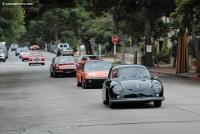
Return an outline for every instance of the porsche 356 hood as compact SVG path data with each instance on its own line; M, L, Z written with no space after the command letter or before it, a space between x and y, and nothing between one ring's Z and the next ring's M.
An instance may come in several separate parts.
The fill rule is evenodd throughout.
M120 81L120 84L128 90L135 92L136 90L136 92L146 90L148 86L150 81L148 80L127 80L125 81Z

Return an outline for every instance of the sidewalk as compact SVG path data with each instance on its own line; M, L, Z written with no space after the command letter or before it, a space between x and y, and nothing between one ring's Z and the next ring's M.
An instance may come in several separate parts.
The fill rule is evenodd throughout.
M172 75L174 76L181 77L189 79L199 80L200 82L200 77L198 77L198 73L197 75L196 70L189 70L189 72L187 73L176 74L176 67L172 67L168 66L170 67L153 67L149 68L150 72L162 74Z
M198 73L197 75L196 70L189 70L189 72L187 73L176 74L176 67L168 66L161 66L159 67L153 67L149 68L149 71L153 73L163 74L172 75L174 76L181 77L189 79L199 80L200 82L200 77L198 77ZM106 61L113 62L114 62L114 57L108 57L102 56L102 59ZM116 61L120 61L121 60L120 58L116 58Z

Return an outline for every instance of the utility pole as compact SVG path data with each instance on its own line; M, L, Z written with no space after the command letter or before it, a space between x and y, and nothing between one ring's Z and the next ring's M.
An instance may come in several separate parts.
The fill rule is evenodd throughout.
M125 35L123 42L122 55L122 64L125 64L125 45L127 37L127 35Z

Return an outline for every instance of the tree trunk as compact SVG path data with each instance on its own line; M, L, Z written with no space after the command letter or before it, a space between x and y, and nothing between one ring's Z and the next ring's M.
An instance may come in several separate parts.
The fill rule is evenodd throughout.
M149 67L153 66L152 55L152 51L151 36L151 31L150 20L151 19L147 18L145 20L145 55L143 60L145 61L143 61L145 66L149 66Z
M194 50L195 54L195 58L198 59L199 49L198 43L197 40L196 30L194 25L193 24L191 36L192 36L192 43Z
M127 34L126 36L125 34L123 42L122 55L122 64L125 64L125 46L127 38Z
M58 33L59 32L55 31L55 41L59 40L58 39Z
M81 38L82 42L85 46L85 50L87 55L93 55L92 49L91 46L89 39L90 38L85 37L87 38Z
M196 73L200 73L200 52L198 58L197 62L197 66Z

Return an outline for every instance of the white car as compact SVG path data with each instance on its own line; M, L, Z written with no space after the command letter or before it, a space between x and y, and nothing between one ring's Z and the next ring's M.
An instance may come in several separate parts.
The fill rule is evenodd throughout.
M58 51L59 48L61 51L62 52L64 48L69 48L70 47L68 43L59 43L56 49L55 48L55 53L59 52Z
M24 53L28 53L32 52L28 49L22 49L19 53L19 58L21 58Z
M4 61L5 63L6 59L6 51L2 48L0 48L0 61Z

